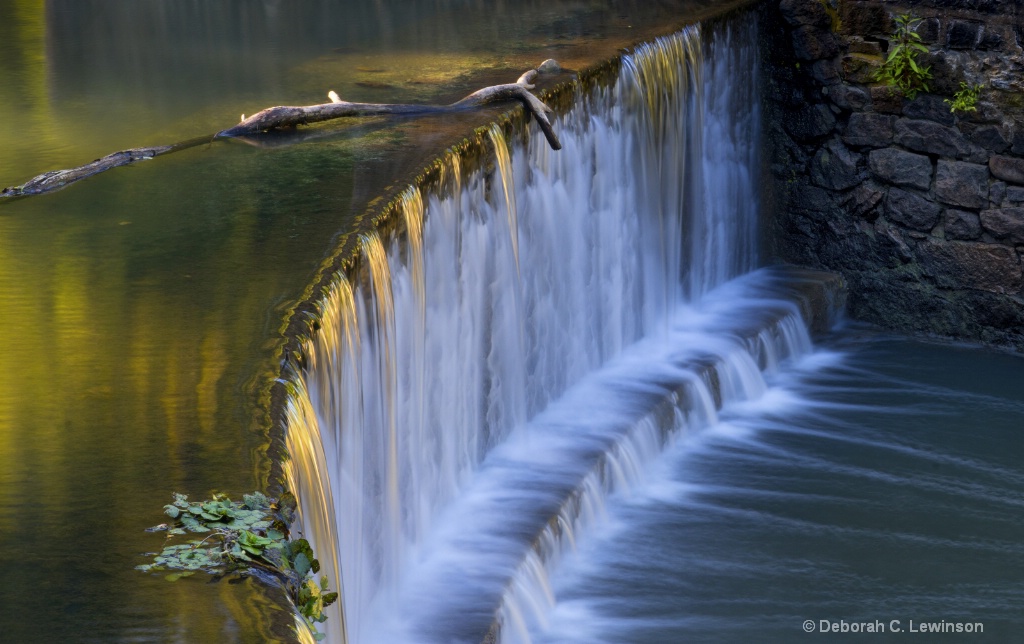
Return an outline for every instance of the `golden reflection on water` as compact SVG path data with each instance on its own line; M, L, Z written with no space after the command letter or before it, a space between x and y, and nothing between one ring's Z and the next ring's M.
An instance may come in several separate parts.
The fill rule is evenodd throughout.
M65 618L55 625L55 641L67 640L86 624L101 642L119 638L137 621L154 630L148 637L162 642L167 632L184 641L266 641L267 617L281 612L257 584L210 586L190 579L174 584L132 570L145 560L142 553L159 549L162 538L142 530L163 520L160 508L175 490L199 497L216 490L236 496L263 485L266 469L266 426L258 417L256 375L273 369L272 351L263 347L280 320L274 304L288 293L301 293L341 218L338 197L348 208L350 189L338 182L315 195L315 204L328 208L320 218L275 207L279 197L258 199L258 186L243 180L249 173L261 174L250 152L222 147L208 180L196 178L190 165L203 164L202 153L160 166L148 165L117 175L113 173L52 196L6 204L0 212L0 335L4 340L0 373L0 558L5 582L0 589L0 624L15 641L39 641L30 619L36 599L22 591L36 583L56 594L50 608ZM297 172L310 176L301 152L292 156ZM258 619L246 612L262 601ZM320 250L308 253L313 240L319 240ZM194 194L176 191L187 182ZM241 188L225 191L222 181Z
M0 123L17 124L17 129L11 129L14 136L0 136L3 152L0 156L0 177L21 169L26 156L44 156L51 164L60 158L59 151L67 145L59 120L55 118L48 88L49 77L46 56L46 17L44 0L10 0L9 10L0 22L0 53L0 71L4 79L0 86Z
M281 599L247 582L240 586L189 579L174 584L132 570L161 540L141 530L162 520L159 507L176 491L198 497L220 490L236 496L265 484L268 423L258 387L275 375L279 328L338 235L350 233L367 202L423 166L425 148L435 153L454 142L469 122L455 118L343 128L315 143L272 150L225 144L202 146L92 178L53 195L0 204L0 568L0 634L12 641L124 640L273 641L277 628L264 621ZM402 101L456 98L486 82L513 82L523 68L553 55L574 68L595 57L584 34L549 43L550 30L522 50L495 44L458 51L440 51L430 37L411 50L365 56L358 51L332 51L336 29L364 29L354 22L308 39L299 17L250 16L252 32L235 30L234 11L268 11L274 3L229 4L134 3L80 0L6 0L0 31L0 188L20 183L41 172L80 165L117 149L181 141L232 125L240 114L271 105L316 102L331 88L351 100ZM602 51L612 53L628 38L624 19L614 16ZM444 39L471 32L463 24L441 17ZM47 597L49 632L39 636L39 596ZM484 17L499 9L482 3ZM369 254L384 253L371 239ZM404 31L389 34L404 43Z

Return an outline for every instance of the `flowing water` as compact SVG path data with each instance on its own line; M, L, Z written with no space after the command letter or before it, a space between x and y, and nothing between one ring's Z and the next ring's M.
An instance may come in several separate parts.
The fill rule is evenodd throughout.
M490 162L443 154L438 187L405 185L437 153L498 114L326 126L287 136L199 147L89 179L54 195L0 204L0 571L0 641L292 642L293 615L280 594L256 584L190 578L174 583L133 570L160 541L147 532L171 492L239 494L269 484L269 383L278 375L283 327L331 254L348 244L358 249L358 270L333 276L315 312L319 328L287 383L288 477L302 504L303 527L342 596L325 628L334 642L456 641L565 642L791 641L804 636L801 624L983 622L988 641L1019 640L1021 462L1021 358L842 331L817 350L809 344L801 288L816 280L758 267L760 137L755 27L750 15L681 28L723 5L708 1L395 2L312 0L235 2L0 0L0 181L4 186L131 146L165 144L211 133L268 104L317 102L331 88L349 100L447 102L490 82L507 82L549 56L576 70L657 34L679 32L630 50L614 85L597 84L554 124L565 148L553 153L540 137L499 125L485 131ZM398 199L397 221L381 232L368 225L367 204L381 195Z
M364 238L361 268L336 279L320 304L321 330L305 347L309 364L296 372L288 409L289 478L302 490L303 524L329 570L339 575L341 596L326 629L331 642L578 642L791 641L807 632L873 622L912 632L923 623L984 622L995 637L1013 632L1019 583L992 586L1001 566L1019 572L1018 522L1003 513L1016 504L1023 468L986 450L961 458L951 437L973 393L921 383L930 369L894 376L907 365L886 363L887 351L917 359L931 350L887 339L839 342L843 349L813 349L785 272L755 270L759 185L756 32L751 20L691 27L630 52L613 87L598 88L555 123L565 148L554 154L536 136L524 142L490 129L495 164L426 193L411 187L403 196L404 232ZM1020 395L981 397L998 414L996 435L1020 424ZM956 564L949 583L927 568L931 560ZM1019 358L999 359L1009 378L1019 375ZM458 176L459 158L445 158L445 177Z
M677 329L675 309L754 267L759 181L756 28L751 17L712 27L693 26L639 48L624 60L620 77L612 87L598 88L556 122L563 149L554 154L540 138L511 143L496 125L488 132L496 160L493 169L474 172L450 189L424 195L412 187L402 197L406 233L385 239L373 234L363 237L361 270L345 278L339 274L320 305L321 329L307 346L308 366L297 374L288 408L289 477L300 496L307 533L328 569L339 571L342 596L328 630L340 641L386 641L432 630L420 624L399 636L377 626L396 622L395 606L408 606L402 590L430 564L426 544L451 525L465 526L465 521L439 518L452 502L464 498L477 470L517 429L535 426L539 414L564 405L567 392L642 338L672 337L667 346L682 351L680 333L728 365L733 348L716 350L706 327ZM438 632L438 638L484 636L499 602L504 576L495 573L488 591L465 579L424 594L451 598L448 608L462 615L459 634ZM643 399L638 393L594 415L618 427ZM737 297L734 310L715 319L723 331L737 320L747 324L750 302ZM598 391L576 400L564 416L581 415L612 394ZM638 373L612 375L611 391L631 380L641 389L650 387ZM454 600L453 593L493 599L470 609ZM524 543L512 543L505 557L525 554ZM457 174L456 156L449 155L445 175ZM471 546L493 554L485 535ZM495 556L488 564L490 572L510 564ZM784 355L796 350L784 344L774 349ZM593 447L594 437L583 436L580 445Z
M208 584L194 577L173 583L134 570L162 540L142 530L165 519L160 508L176 490L197 499L219 490L235 497L268 484L270 419L266 390L278 371L282 326L331 251L346 238L368 231L357 223L370 201L497 112L477 116L311 127L300 135L205 145L95 177L48 196L0 203L0 572L0 640L13 642L98 641L254 642L291 639L291 612L280 595L251 582ZM611 55L645 34L690 19L715 3L627 3L525 2L507 6L490 2L392 2L316 0L236 2L0 0L0 187L16 185L39 173L78 165L128 147L174 143L218 131L264 106L321 102L330 88L350 100L448 102L491 82L508 82L549 56L577 68Z
M602 506L602 521L577 542L577 550L562 563L551 592L557 599L531 629L532 642L550 644L570 642L616 643L857 641L1020 642L1024 565L1020 507L1024 499L1024 450L1019 439L1024 422L1023 359L972 348L932 345L849 328L769 377L763 395L751 402L727 405L716 422L700 435L674 444L637 483Z

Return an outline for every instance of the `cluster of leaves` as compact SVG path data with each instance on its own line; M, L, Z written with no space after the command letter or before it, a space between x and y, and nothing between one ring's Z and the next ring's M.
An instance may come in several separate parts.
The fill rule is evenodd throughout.
M950 105L951 113L975 111L980 92L984 85L980 84L971 86L965 82L961 81L960 85L961 89L954 93L953 100L945 99L944 102Z
M241 504L219 494L203 502L190 502L186 495L175 493L173 502L163 508L172 521L147 529L152 532L163 531L167 532L167 542L161 552L153 554L153 563L140 565L136 568L145 572L168 572L166 578L171 582L202 571L220 578L228 574L250 575L258 572L267 573L281 581L316 638L323 638L314 625L326 621L324 609L336 601L338 594L329 590L329 579L324 575L316 578L320 565L306 539L288 540L288 530L295 508L294 498L289 494L283 495L281 500L272 499L258 491L244 496ZM206 534L202 539L193 539L183 543L171 543L177 537L189 534Z
M894 17L895 29L890 40L890 48L885 61L875 73L875 80L900 88L908 99L914 99L920 91L930 91L927 82L931 77L930 67L922 66L917 63L917 56L928 51L921 41L921 36L915 31L921 20L908 13Z

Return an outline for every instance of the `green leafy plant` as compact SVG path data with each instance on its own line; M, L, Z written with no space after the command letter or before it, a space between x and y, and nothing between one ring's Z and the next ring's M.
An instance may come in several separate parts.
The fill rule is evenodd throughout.
M954 93L953 100L945 99L944 102L950 105L950 109L951 113L976 111L977 107L977 101L981 90L985 85L979 84L971 86L962 81L960 84L961 89Z
M306 539L289 540L289 528L294 518L295 502L293 495L285 493L280 500L271 498L258 491L244 496L242 502L233 501L225 495L216 494L210 499L200 502L190 502L185 494L173 493L173 502L164 506L164 512L172 521L146 529L151 532L167 532L164 548L158 553L151 553L154 562L137 566L138 570L151 573L167 572L166 579L173 582L201 571L213 575L217 580L228 574L249 575L259 578L268 575L280 580L316 639L321 640L325 634L317 632L316 624L326 621L325 609L338 599L338 593L330 591L327 576L316 578L320 565ZM180 543L175 540L190 533L206 535L201 538Z
M917 56L928 51L921 41L921 36L915 31L921 20L910 14L894 16L895 30L891 37L889 51L885 61L875 73L875 80L900 88L908 99L913 99L921 91L930 91L927 82L931 77L930 68L917 64Z

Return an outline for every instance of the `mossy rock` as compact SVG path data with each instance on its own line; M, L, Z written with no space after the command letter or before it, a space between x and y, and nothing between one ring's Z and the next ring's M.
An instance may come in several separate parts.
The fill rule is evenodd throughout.
M848 82L862 84L869 84L874 82L876 73L883 63L883 57L879 55L855 52L844 55L842 61L843 77Z

